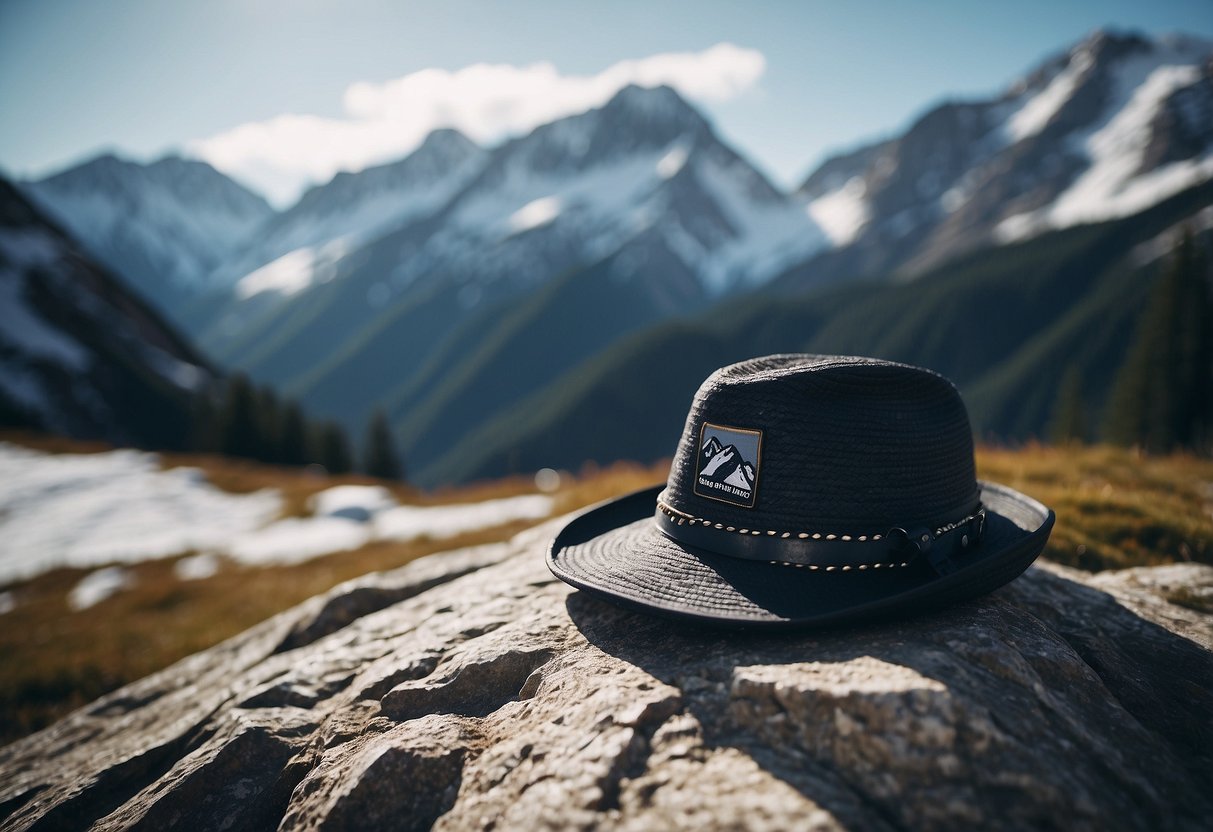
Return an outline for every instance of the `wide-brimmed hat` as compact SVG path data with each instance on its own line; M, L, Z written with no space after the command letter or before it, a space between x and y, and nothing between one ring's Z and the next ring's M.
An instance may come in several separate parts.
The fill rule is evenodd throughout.
M869 620L930 609L991 591L1020 575L1042 551L1055 520L1052 510L1009 487L976 480L971 428L965 407L953 383L931 370L868 358L792 354L763 357L721 368L704 381L692 403L666 484L605 503L576 516L556 536L549 551L548 566L559 579L609 601L653 613L725 625L765 627L820 625Z

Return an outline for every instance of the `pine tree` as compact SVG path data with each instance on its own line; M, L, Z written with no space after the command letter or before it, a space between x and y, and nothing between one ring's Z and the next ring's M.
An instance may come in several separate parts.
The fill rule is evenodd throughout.
M1059 385L1050 422L1050 435L1054 443L1060 444L1083 441L1086 437L1085 403L1083 397L1081 375L1077 366L1072 364L1065 373Z
M321 465L332 475L348 474L352 469L352 456L349 442L344 430L335 422L327 421L321 423L314 428L314 443L313 460Z
M278 430L279 444L279 461L285 465L300 466L309 463L307 443L307 426L301 409L297 402L289 399L280 410L280 422Z
M369 475L390 480L399 480L403 478L403 467L395 447L391 431L384 412L380 409L375 409L367 429L363 457L363 471Z
M193 395L191 402L190 426L186 449L193 452L214 453L220 451L220 432L219 415L216 405L214 392L208 385Z
M1213 310L1207 261L1190 234L1185 233L1163 275L1157 280L1111 394L1106 421L1107 440L1124 445L1138 445L1151 452L1166 452L1179 447L1207 449L1213 429Z
M261 445L256 406L256 398L253 386L248 377L240 373L232 375L227 383L219 420L220 428L219 450L223 453L231 456L256 459Z
M281 409L277 396L271 387L264 385L256 390L256 413L258 426L259 444L257 459L269 463L281 463Z

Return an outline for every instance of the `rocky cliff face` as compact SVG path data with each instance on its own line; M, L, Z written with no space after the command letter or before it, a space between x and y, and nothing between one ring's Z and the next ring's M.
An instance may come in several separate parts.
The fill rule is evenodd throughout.
M6 829L93 828L272 828L619 829L1204 828L1213 806L1213 616L1197 611L1213 598L1213 567L1189 565L1090 575L1042 564L993 596L931 616L879 627L776 637L683 628L609 607L552 579L542 563L551 524L503 545L435 556L399 570L359 579L98 701L40 733L0 750L0 827Z

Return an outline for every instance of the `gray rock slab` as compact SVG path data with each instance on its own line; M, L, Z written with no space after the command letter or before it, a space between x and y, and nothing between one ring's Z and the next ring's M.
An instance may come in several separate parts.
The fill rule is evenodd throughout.
M0 750L0 829L58 829L765 829L1208 829L1213 803L1213 616L1172 598L1208 598L1213 591L1213 567L1189 564L1093 575L1042 563L993 595L927 616L879 626L802 634L744 634L679 625L612 607L555 581L544 566L545 545L558 524L548 524L502 544L431 556L401 569L354 580L81 709L49 728Z

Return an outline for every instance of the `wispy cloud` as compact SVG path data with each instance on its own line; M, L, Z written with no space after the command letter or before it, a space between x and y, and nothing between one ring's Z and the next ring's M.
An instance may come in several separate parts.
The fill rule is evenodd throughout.
M191 144L189 150L224 171L253 185L279 205L290 201L308 184L326 180L340 170L356 170L405 155L436 127L455 127L480 142L492 142L560 117L600 105L629 82L645 86L670 85L689 98L701 101L727 101L752 87L764 73L766 61L761 52L724 42L699 52L667 53L617 63L594 75L565 75L548 62L519 67L505 64L475 64L456 71L426 69L383 83L358 82L348 87L343 96L344 117L334 118L288 113L264 121L249 123Z

